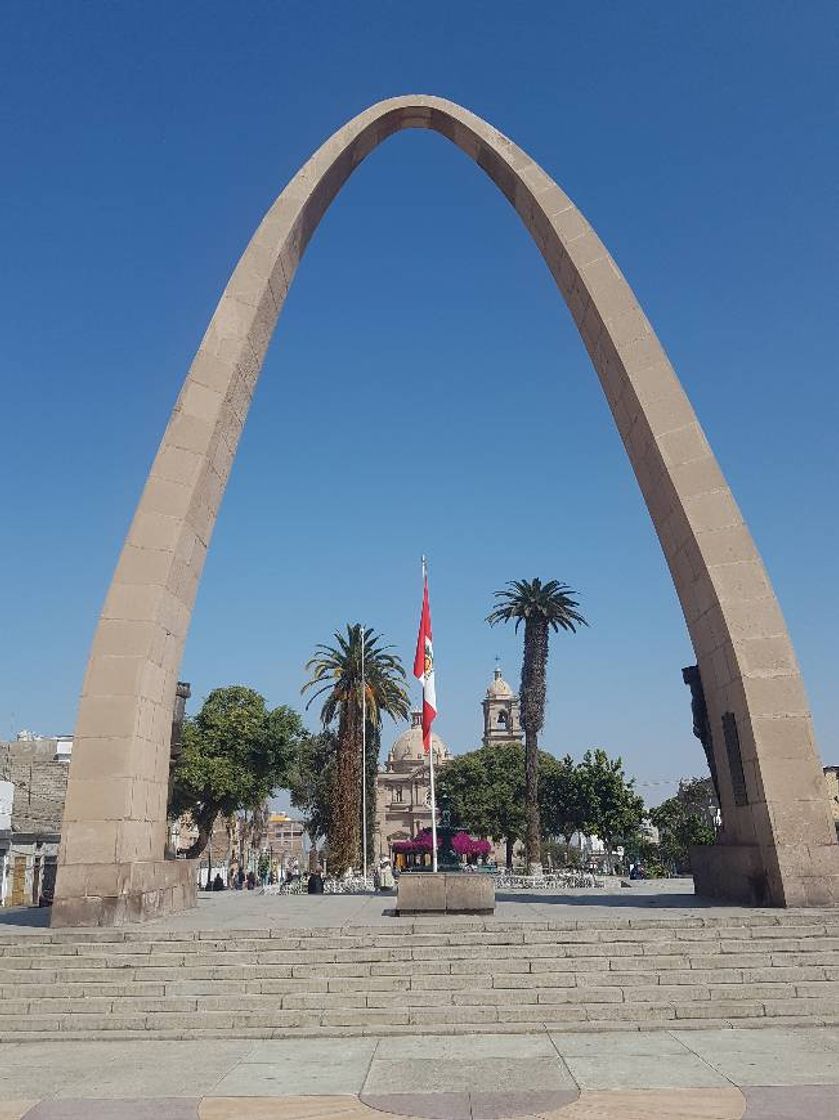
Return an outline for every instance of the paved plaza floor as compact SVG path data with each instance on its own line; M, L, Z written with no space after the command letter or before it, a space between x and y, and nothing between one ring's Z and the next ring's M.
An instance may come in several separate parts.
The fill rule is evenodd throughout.
M394 916L395 894L337 895L264 895L256 891L226 891L217 893L200 893L196 908L149 922L138 928L170 930L254 929L265 928L333 928L382 925L398 928L400 922L415 923L416 917L400 919ZM694 896L692 879L642 881L622 886L620 880L611 879L602 888L578 889L562 893L497 892L495 918L500 923L580 920L593 922L608 918L649 917L659 913L669 918L692 917L698 913L715 915L757 913L761 911L717 904ZM0 931L14 926L16 931L44 929L49 923L49 909L0 910ZM458 921L457 916L447 914L447 920Z
M0 1120L267 1120L385 1120L389 1117L434 1118L438 1120L532 1120L824 1120L839 1117L839 1028L767 1030L699 1030L676 1032L542 1032L537 1034L379 1038L100 1042L36 1042L5 1045L0 1052Z

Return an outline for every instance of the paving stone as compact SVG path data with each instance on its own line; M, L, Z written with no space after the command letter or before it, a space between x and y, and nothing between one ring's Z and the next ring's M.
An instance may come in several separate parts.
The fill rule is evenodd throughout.
M743 1090L748 1105L743 1120L835 1120L839 1113L839 1085L817 1086L800 1085L793 1087L749 1087Z
M469 1093L463 1092L437 1092L361 1094L361 1102L380 1113L393 1114L397 1117L423 1118L429 1120L472 1120L472 1111Z
M534 1117L561 1109L575 1101L579 1095L576 1089L551 1091L539 1090L528 1090L497 1092L493 1093L475 1092L470 1094L472 1120L513 1120L517 1117Z
M363 1098L368 1099L370 1095L393 1092L397 1076L400 1092L440 1092L477 1093L530 1091L536 1086L541 1090L577 1090L565 1065L558 1056L517 1058L500 1057L484 1058L471 1058L466 1052L456 1059L403 1057L399 1061L398 1072L390 1059L374 1058L363 1087Z
M631 1089L720 1087L728 1084L723 1076L696 1055L684 1050L666 1055L633 1053L623 1048L621 1052L605 1051L599 1055L566 1054L565 1060L571 1074L581 1089Z
M470 1037L468 1045L469 1054L472 1059L508 1058L525 1060L534 1057L555 1059L556 1053L554 1045L546 1034L513 1035L504 1033L486 1033ZM410 1058L464 1060L464 1043L462 1038L452 1037L449 1033L420 1037L389 1037L383 1041L378 1056L396 1062Z
M582 1091L578 1101L548 1115L544 1120L741 1120L746 1102L738 1089L728 1088L678 1089L651 1091ZM759 1120L771 1120L768 1116Z
M42 1101L26 1114L26 1120L198 1120L198 1100L170 1099L157 1099L141 1100L58 1100Z
M664 1031L591 1033L574 1031L566 1032L553 1030L549 1033L551 1042L563 1058L567 1055L584 1056L599 1056L615 1054L656 1056L665 1059L671 1055L682 1056L686 1051L686 1045L672 1032Z
M23 1116L38 1102L35 1100L10 1100L6 1101L0 1100L0 1120L22 1120Z
M369 1055L351 1055L342 1059L333 1053L328 1062L319 1058L317 1045L313 1045L307 1060L297 1056L290 1058L277 1058L269 1062L242 1062L213 1084L213 1096L251 1096L256 1097L267 1096L323 1094L358 1094L361 1090L370 1062Z

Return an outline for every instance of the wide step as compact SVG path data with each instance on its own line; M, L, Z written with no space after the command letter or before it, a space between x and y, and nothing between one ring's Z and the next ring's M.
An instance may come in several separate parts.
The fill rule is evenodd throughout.
M63 1038L281 1036L286 1034L399 1033L427 1031L538 1030L543 1025L579 1030L720 1025L832 1024L839 1022L839 914L808 911L720 918L647 919L519 924L431 921L336 929L164 932L147 928L0 934L0 1042L32 1035Z

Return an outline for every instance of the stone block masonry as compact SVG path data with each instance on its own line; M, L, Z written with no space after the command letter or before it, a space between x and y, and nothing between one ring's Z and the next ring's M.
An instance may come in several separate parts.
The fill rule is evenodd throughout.
M275 1037L330 1034L495 1033L529 1032L572 1025L581 1030L839 1024L839 915L829 910L759 914L506 924L484 919L418 919L393 930L380 926L312 929L122 930L0 932L0 1043L25 1038L130 1038Z
M428 914L492 914L495 909L495 888L493 878L489 874L409 872L399 876L396 912L401 915Z
M706 893L777 906L819 906L839 903L839 851L830 811L816 779L820 767L805 692L783 618L756 547L667 355L616 264L582 213L532 158L484 120L454 103L433 96L407 95L376 103L343 126L312 155L270 208L231 275L176 402L132 523L100 617L82 689L59 858L55 923L116 923L191 904L192 896L174 884L163 857L172 714L182 653L209 542L261 366L295 270L321 218L353 170L386 138L408 127L435 130L470 156L508 199L543 255L594 365L661 544L686 621L707 703L724 825L720 846L702 865L701 886Z

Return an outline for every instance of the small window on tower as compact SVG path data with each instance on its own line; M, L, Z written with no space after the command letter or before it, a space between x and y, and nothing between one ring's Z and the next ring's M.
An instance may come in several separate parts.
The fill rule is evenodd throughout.
M497 720L497 724L500 726L507 727L507 716L506 712L502 711L498 715Z
M403 790L401 786L396 786L394 789L394 800L398 802L402 802L403 798Z

